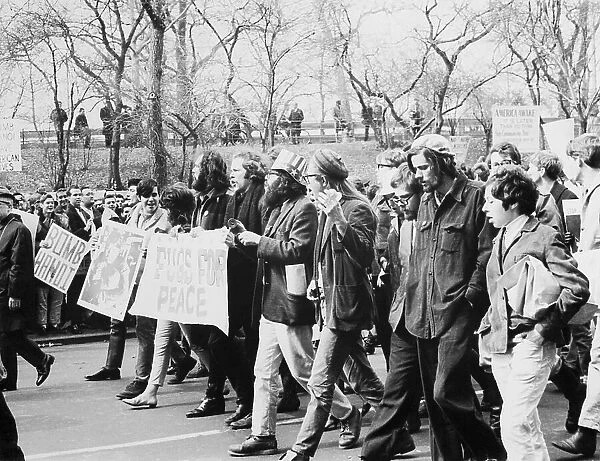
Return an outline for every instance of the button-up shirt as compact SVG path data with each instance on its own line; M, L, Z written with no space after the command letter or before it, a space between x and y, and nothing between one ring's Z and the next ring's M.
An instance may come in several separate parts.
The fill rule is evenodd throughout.
M410 261L405 308L407 330L419 338L434 338L440 336L455 324L465 325L471 321L474 307L482 313L489 302L485 282L485 269L491 253L493 231L482 210L484 199L484 190L482 186L460 175L454 182L450 190L441 201L438 207L432 193L423 194L417 219L413 251Z

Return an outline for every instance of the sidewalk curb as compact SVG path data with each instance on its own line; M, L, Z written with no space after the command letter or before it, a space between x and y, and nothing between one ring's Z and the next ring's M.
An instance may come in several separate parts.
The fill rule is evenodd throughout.
M29 337L41 347L57 346L61 345L78 344L82 344L96 342L107 342L109 338L109 331L101 330L94 330L96 331L85 332L78 334L67 333L65 334L53 334L45 336L33 335ZM127 328L126 338L135 338L135 328Z

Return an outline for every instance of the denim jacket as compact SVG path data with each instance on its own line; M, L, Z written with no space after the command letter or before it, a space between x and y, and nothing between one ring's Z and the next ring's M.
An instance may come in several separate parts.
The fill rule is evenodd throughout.
M463 325L480 319L488 302L485 280L485 269L491 253L493 231L482 210L484 199L484 189L481 184L467 179L464 175L459 175L438 208L433 193L426 193L422 197L416 224L414 246L410 261L405 305L406 327L411 334L426 339L439 337L456 323Z

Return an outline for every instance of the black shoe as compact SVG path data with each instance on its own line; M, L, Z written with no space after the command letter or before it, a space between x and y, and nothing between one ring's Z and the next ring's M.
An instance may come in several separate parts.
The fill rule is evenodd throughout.
M249 429L252 427L252 413L251 413L246 416L230 424L229 426L232 430Z
M272 455L278 453L277 442L275 436L258 436L250 435L243 443L230 446L228 452L230 456L237 457L255 456L264 455Z
M360 435L362 418L360 411L356 408L354 406L349 417L341 421L341 431L338 444L339 448L344 449L349 449L354 447L358 441Z
M207 398L205 397L198 407L186 413L186 418L192 418L205 417L223 414L225 411L225 403L224 399L220 398Z
M191 357L187 357L177 368L174 375L168 382L170 385L182 383L185 379L190 371L193 369L196 364L196 360Z
M277 405L277 413L293 412L298 410L300 406L300 401L296 394L292 394L284 393L283 397L279 401Z
M248 415L252 413L252 409L250 405L246 404L241 404L237 407L235 412L224 420L225 425L231 425L231 424L240 420Z
M199 363L194 369L189 372L187 377L190 379L194 379L206 377L208 376L208 369L201 363Z
M279 458L279 461L310 461L310 460L309 456L297 453L292 450L289 450L283 455Z
M417 448L412 437L407 430L402 430L399 437L399 441L396 445L396 453L394 453L394 456L400 455L404 455L411 452Z
M85 379L89 381L117 380L121 378L120 371L118 368L111 368L103 367L95 373L85 376Z
M552 445L561 450L571 454L582 455L589 457L593 456L596 450L596 431L589 429L580 427L575 434L564 440L557 442L552 442Z
M133 398L143 393L147 386L147 381L134 380L126 386L124 390L115 396L119 399Z
M168 369L166 374L169 375L174 375L177 370L177 367L175 366L170 366Z
M51 367L55 360L55 357L47 353L40 368L37 369L38 375L36 381L36 386L40 386L48 377L51 370Z

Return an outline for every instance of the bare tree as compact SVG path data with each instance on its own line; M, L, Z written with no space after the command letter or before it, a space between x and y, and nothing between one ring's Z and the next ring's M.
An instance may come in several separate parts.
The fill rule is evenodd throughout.
M154 160L153 171L153 176L161 188L167 185L168 179L168 153L164 144L162 109L161 105L162 97L163 59L165 33L167 26L166 20L168 16L168 11L164 0L142 0L142 5L152 24L153 28L152 50L151 54L150 71L151 80L149 97L151 104L149 119L149 141Z
M533 75L545 82L547 87L556 97L561 111L565 117L577 116L583 133L587 131L589 119L597 113L597 106L600 101L600 88L594 84L593 76L595 72L592 58L595 52L595 36L600 25L600 7L597 2L589 0L575 1L551 0L529 1L522 3L511 3L510 15L506 15L505 36L509 48L517 57L521 54L519 50L527 50L528 62L533 71Z
M128 56L130 55L132 45L138 33L143 14L141 7L134 12L132 18L127 18L127 6L125 0L83 0L86 13L82 19L76 21L66 12L54 8L54 19L62 31L63 38L71 60L84 76L92 82L103 97L114 102L114 114L112 140L110 148L107 186L119 189L123 188L120 172L120 150L121 146L123 99L123 87Z

